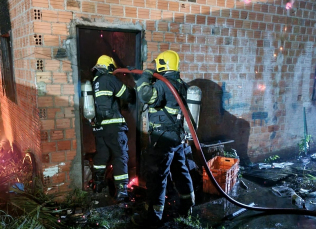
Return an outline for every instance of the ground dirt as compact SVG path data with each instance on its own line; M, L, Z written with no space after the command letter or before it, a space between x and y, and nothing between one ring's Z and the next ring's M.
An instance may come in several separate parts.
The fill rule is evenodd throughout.
M163 226L159 227L160 229L183 228L196 228L241 229L245 228L258 229L271 229L278 228L282 229L307 228L316 228L316 217L308 215L298 215L301 208L293 203L291 196L287 196L281 197L272 192L272 187L285 186L294 190L305 202L305 208L312 211L316 210L316 197L312 197L307 194L316 191L316 162L305 156L310 159L307 164L302 162L302 157L296 157L282 162L292 162L294 164L282 169L275 168L267 169L261 169L262 173L271 172L277 174L282 173L286 173L286 178L275 181L267 180L256 177L246 176L247 171L258 168L254 165L248 167L241 167L237 181L232 189L229 193L229 196L240 203L247 205L253 203L255 207L272 208L278 208L280 210L271 214L261 211L248 210L230 220L226 217L242 208L226 198L218 195L204 193L201 188L196 191L196 204L193 208L193 212L191 218L187 219L179 219L177 215L177 209L178 199L175 193L166 194L166 202ZM117 221L111 223L110 228L137 228L131 223L130 219L133 214L143 211L145 196L145 190L137 187L130 192L130 201L118 204L102 194L93 194L97 204L93 206L100 216L109 221L117 219ZM282 214L282 208L289 208L299 210L294 214Z

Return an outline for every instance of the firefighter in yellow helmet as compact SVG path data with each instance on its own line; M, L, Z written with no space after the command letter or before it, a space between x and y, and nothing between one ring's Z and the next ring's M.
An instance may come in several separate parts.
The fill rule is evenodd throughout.
M138 96L141 102L148 104L149 108L149 122L150 144L147 156L146 182L147 192L147 211L140 215L136 213L132 218L132 222L137 226L150 225L155 226L161 222L164 208L167 182L167 177L171 174L174 183L179 194L180 199L179 214L186 217L190 212L195 201L195 198L192 181L189 171L185 163L184 143L183 116L178 103L168 87L165 83L159 80L152 84L152 76L155 71L167 78L177 91L183 100L185 100L188 86L184 83L180 77L179 68L179 55L174 51L168 50L159 54L155 60L156 70L146 69L140 78L136 83Z
M123 116L121 115L119 101L121 99L129 102L133 102L133 91L125 85L112 74L116 67L114 59L106 55L103 55L98 58L96 65L92 69L94 76L92 85L95 103L95 108L96 114L94 122L93 131L96 141L96 149L97 153L93 159L94 163L93 168L94 174L93 179L94 181L93 186L94 192L99 192L106 187L104 178L106 167L110 159L113 169L114 180L116 188L116 192L115 196L118 200L122 200L128 196L127 189L127 185L129 180L128 175L128 139L126 133L128 129L127 125Z

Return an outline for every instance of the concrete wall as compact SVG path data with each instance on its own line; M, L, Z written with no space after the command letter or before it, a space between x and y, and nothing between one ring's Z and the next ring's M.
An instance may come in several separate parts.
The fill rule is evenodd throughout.
M80 152L76 144L80 136L75 134L79 129L76 119L76 86L77 72L74 60L66 57L56 58L57 52L67 50L66 40L75 39L75 34L70 33L71 21L76 24L88 24L102 27L140 24L145 33L145 40L143 44L144 68L151 67L150 63L162 50L173 49L179 53L181 60L180 66L183 79L191 84L199 85L203 91L200 125L198 132L201 142L224 138L236 140L230 147L236 148L243 161L255 161L265 155L283 152L294 155L297 142L303 137L303 107L306 107L307 124L309 133L316 137L316 123L312 121L315 113L315 105L311 101L314 67L316 63L315 52L316 26L316 5L314 1L295 1L292 9L285 9L286 0L243 1L229 0L193 0L185 1L151 0L97 0L93 1L69 0L35 0L17 1L10 0L10 11L13 22L15 59L19 64L15 71L17 83L30 88L38 87L37 95L28 96L28 104L36 104L40 115L33 122L29 110L28 115L30 123L37 123L40 118L41 150L44 174L51 177L46 183L57 191L67 190L72 181L78 179L79 174ZM21 111L13 104L11 110L7 115L20 117ZM39 130L35 127L24 129L24 133L33 133Z

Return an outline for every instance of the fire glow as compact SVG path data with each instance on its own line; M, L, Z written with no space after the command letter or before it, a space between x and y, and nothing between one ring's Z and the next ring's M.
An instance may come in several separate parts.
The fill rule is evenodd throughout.
M132 188L133 185L136 185L137 187L138 183L138 177L136 177L132 179L127 186L128 188Z
M291 9L293 5L292 2L288 2L285 7L287 10Z
M266 88L267 87L263 84L259 84L258 87L258 88L260 91L264 91Z

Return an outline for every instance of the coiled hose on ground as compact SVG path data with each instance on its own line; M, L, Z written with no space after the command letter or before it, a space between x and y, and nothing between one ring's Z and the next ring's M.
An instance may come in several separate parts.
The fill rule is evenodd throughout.
M196 133L190 119L189 113L188 112L177 91L169 81L164 77L157 73L154 73L153 76L158 79L164 82L168 87L172 93L175 97L183 113L184 117L187 122L189 128L199 157L202 163L209 178L212 182L216 188L221 194L224 197L229 201L237 206L250 210L258 211L262 211L266 214L288 214L305 215L316 216L316 211L312 211L304 209L286 208L276 208L256 207L247 205L239 202L235 200L225 193L222 189L217 182L209 169ZM135 69L134 70L130 70L126 68L116 69L113 74L121 73L142 74L143 71Z

